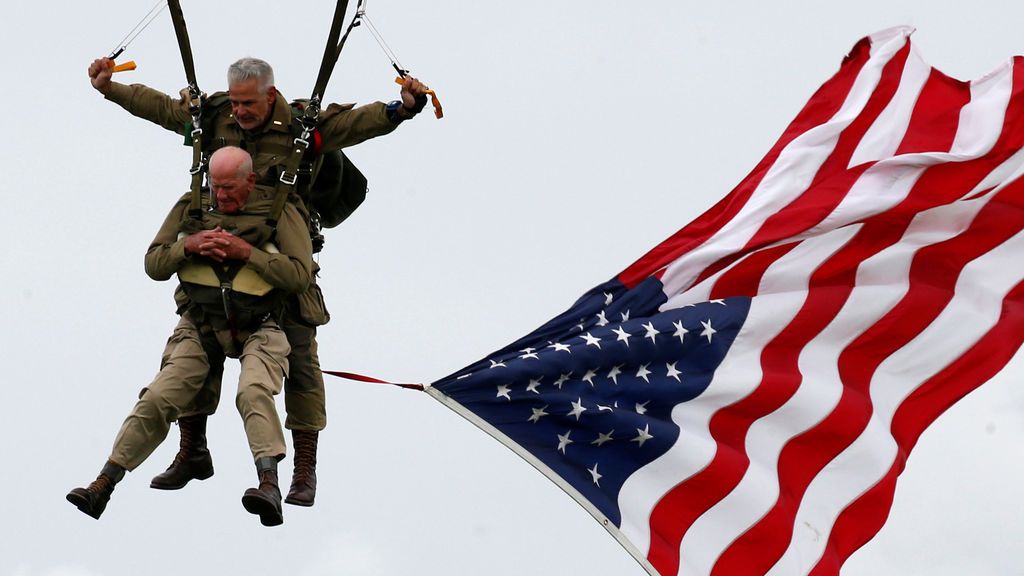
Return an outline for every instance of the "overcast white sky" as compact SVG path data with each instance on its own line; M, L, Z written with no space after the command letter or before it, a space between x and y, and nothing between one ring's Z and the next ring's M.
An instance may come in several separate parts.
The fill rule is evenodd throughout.
M582 508L517 456L423 393L336 380L328 381L330 426L322 433L317 504L311 510L286 506L284 527L266 530L238 502L255 475L231 394L226 395L209 431L217 474L176 493L147 488L176 452L176 430L154 456L119 485L103 519L94 522L64 501L65 492L94 478L126 413L157 368L163 343L173 325L172 283L154 283L143 274L142 255L172 202L187 188L190 154L177 137L106 102L87 84L86 65L112 48L153 3L148 0L95 2L7 4L0 28L4 119L0 270L5 327L1 332L4 454L0 484L0 576L106 576L196 574L389 575L643 575L643 570ZM328 234L322 281L334 319L320 336L322 365L402 381L431 382L531 331L711 206L753 167L816 88L836 70L844 54L862 36L901 23L918 27L914 40L931 64L959 79L975 78L1024 49L1024 3L999 1L746 2L649 1L645 2L392 2L369 0L368 13L407 67L438 90L448 117L438 122L427 114L390 135L350 151L371 182L371 195L353 219ZM891 519L877 538L848 561L844 575L1020 574L1023 412L1020 359L946 414L923 436L900 482ZM202 88L223 89L226 65L246 54L275 64L279 89L289 98L309 97L334 7L328 0L291 5L263 0L206 2L183 0ZM390 65L366 31L355 31L328 90L328 100L363 102L396 98ZM185 84L170 21L165 13L128 49L140 70L118 77L174 93ZM237 368L224 378L230 393Z

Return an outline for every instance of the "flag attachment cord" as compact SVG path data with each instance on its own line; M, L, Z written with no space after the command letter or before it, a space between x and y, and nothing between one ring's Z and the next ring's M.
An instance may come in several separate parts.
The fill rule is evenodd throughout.
M424 384L397 383L359 374L348 372L333 371L323 370L322 373L341 378L370 383L374 383L391 385L403 388L421 391L425 390Z

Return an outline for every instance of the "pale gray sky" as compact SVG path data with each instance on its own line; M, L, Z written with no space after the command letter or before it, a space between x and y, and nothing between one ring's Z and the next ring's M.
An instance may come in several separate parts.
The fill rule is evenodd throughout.
M3 157L11 160L1 181L4 278L0 292L7 327L2 331L5 457L0 504L0 576L105 576L197 574L387 575L643 575L643 570L584 510L521 459L425 394L339 380L328 381L330 425L322 435L317 506L309 510L286 506L284 527L266 530L238 502L255 475L232 397L227 395L209 430L217 475L175 493L150 490L148 479L165 468L176 450L176 434L118 487L103 519L94 522L64 501L65 492L94 478L137 392L155 373L162 345L174 323L171 283L154 283L142 273L142 254L171 204L187 188L190 153L173 134L130 116L92 91L84 71L91 59L106 54L153 3L108 0L63 4L31 2L8 6L0 30L0 52L6 75ZM369 0L368 13L407 67L438 90L448 117L437 122L427 114L390 135L350 151L371 182L371 195L353 219L328 234L322 283L334 318L320 336L322 365L402 381L431 382L530 331L711 206L753 167L816 88L836 70L845 52L862 36L901 23L918 27L914 40L930 63L955 78L974 79L1024 49L1024 6L1015 1L865 1L843 4L819 2L392 2ZM1020 574L1022 465L1017 447L1024 435L1020 358L997 378L953 408L922 437L900 482L890 520L878 537L846 563L846 575ZM278 88L289 98L307 97L317 71L334 3L218 2L182 1L204 90L222 89L227 65L241 55L261 56L276 66ZM391 67L366 31L355 31L330 85L328 100L366 102L397 97ZM118 78L175 93L185 81L170 22L165 13L128 50L141 68Z

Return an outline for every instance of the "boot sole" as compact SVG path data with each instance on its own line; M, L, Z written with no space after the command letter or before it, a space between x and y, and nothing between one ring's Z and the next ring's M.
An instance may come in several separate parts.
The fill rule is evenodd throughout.
M283 501L287 504L304 507L311 507L315 504L313 500L303 500L289 496Z
M160 484L155 481L151 481L150 487L151 489L166 490L178 490L183 488L192 480L198 480L200 481L208 479L214 475L214 471L211 467L210 471L205 471L201 474L192 476L179 484Z
M242 505L249 513L260 516L261 525L268 526L275 526L283 524L283 514L272 502L258 495L253 495L245 494L242 498Z
M103 512L97 513L90 508L88 500L73 493L70 493L65 496L67 501L76 506L77 509L83 513L97 520L98 520Z

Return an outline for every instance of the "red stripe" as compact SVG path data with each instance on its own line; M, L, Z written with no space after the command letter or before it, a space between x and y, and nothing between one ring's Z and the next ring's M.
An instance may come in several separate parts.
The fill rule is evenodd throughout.
M679 566L679 545L684 535L700 515L727 495L741 479L749 464L744 445L744 438L752 422L782 405L799 387L799 370L791 370L788 365L796 360L773 355L768 350L778 347L799 350L806 341L796 344L776 338L761 355L765 378L775 381L770 385L763 385L751 396L714 415L710 422L710 430L718 445L716 455L707 468L676 486L656 506L650 517L652 539L647 559L663 574L676 574ZM839 142L812 183L820 184L829 180L826 194L818 193L812 188L780 213L790 218L811 214L811 218L801 218L798 227L805 229L819 222L825 215L816 210L801 210L797 204L802 200L813 206L829 206L830 213L868 165L864 165L848 171L846 167L860 139L894 95L909 51L909 42L884 66L879 83L862 112L868 120L856 119L844 130ZM755 289L768 265L792 247L769 249L768 254L745 260L734 274L725 274L711 296L716 299L724 294L718 286ZM830 313L806 305L793 324L821 324L814 332L824 327L838 309ZM786 234L778 238L793 236L793 232L783 225L773 223L770 219L747 247L770 242L773 234ZM821 299L822 306L840 306L844 300ZM842 177L831 180L826 170L840 173ZM745 282L738 280L745 273L752 273Z
M742 559L754 549L758 550L757 559L767 563L766 570L784 553L792 533L795 515L806 488L821 469L856 438L865 427L871 411L870 403L863 403L870 379L879 364L928 325L948 302L960 268L952 267L951 258L959 254L962 258L956 260L960 267L1019 230L1019 225L1006 218L1005 208L998 206L1001 200L1017 197L1019 187L1015 182L984 208L969 230L955 239L925 248L916 256L911 272L911 290L899 305L878 324L863 334L839 359L844 385L843 396L833 413L820 424L792 440L784 449L779 459L780 485L784 486L787 499L777 502L776 506L730 548L721 560L731 566L734 558ZM1008 123L991 154L975 161L938 166L926 173L901 207L911 213L954 200L975 186L983 177L1023 143L1017 119L1021 113L1019 99L1015 99L1007 114ZM1021 79L1015 70L1015 94ZM956 273L945 276L938 274L940 270ZM934 308L924 307L929 301ZM941 287L947 292L935 291Z
M837 73L816 92L765 157L734 190L705 213L650 251L621 273L618 278L627 288L631 288L681 256L711 238L742 209L785 147L802 134L830 120L840 108L862 68L870 56L870 40L866 37L855 45Z
M716 281L710 293L710 299L716 299L731 296L745 296L752 297L757 295L760 282L770 266L794 249L801 242L791 242L786 244L760 250L751 254L742 261L725 272Z
M1024 341L1024 281L1014 287L1005 298L999 322L966 353L945 369L922 385L901 404L894 417L892 429L900 448L899 456L885 477L840 514L829 537L826 553L810 573L814 576L836 575L846 559L875 535L881 528L888 516L898 476L903 470L907 457L924 430L949 407L999 372L1014 355Z
M883 361L916 337L939 315L951 299L956 281L963 267L1020 231L1019 223L1005 217L1005 209L994 201L984 208L966 232L944 242L922 248L911 265L909 291L889 313L855 340L839 357L839 368L844 387L840 400L830 415L818 425L793 439L784 449L779 459L779 483L784 487L783 495L766 515L724 553L712 574L759 574L765 572L782 556L789 544L797 511L808 486L817 474L863 432L873 412L869 394L871 379ZM1024 199L1024 184L1009 187L1002 192L1018 202Z
M965 83L951 78L933 68L915 105L908 128L902 141L896 152L896 155L939 150L949 150L954 140L962 107L970 101L970 90L966 88ZM936 135L948 135L948 142L936 142Z

